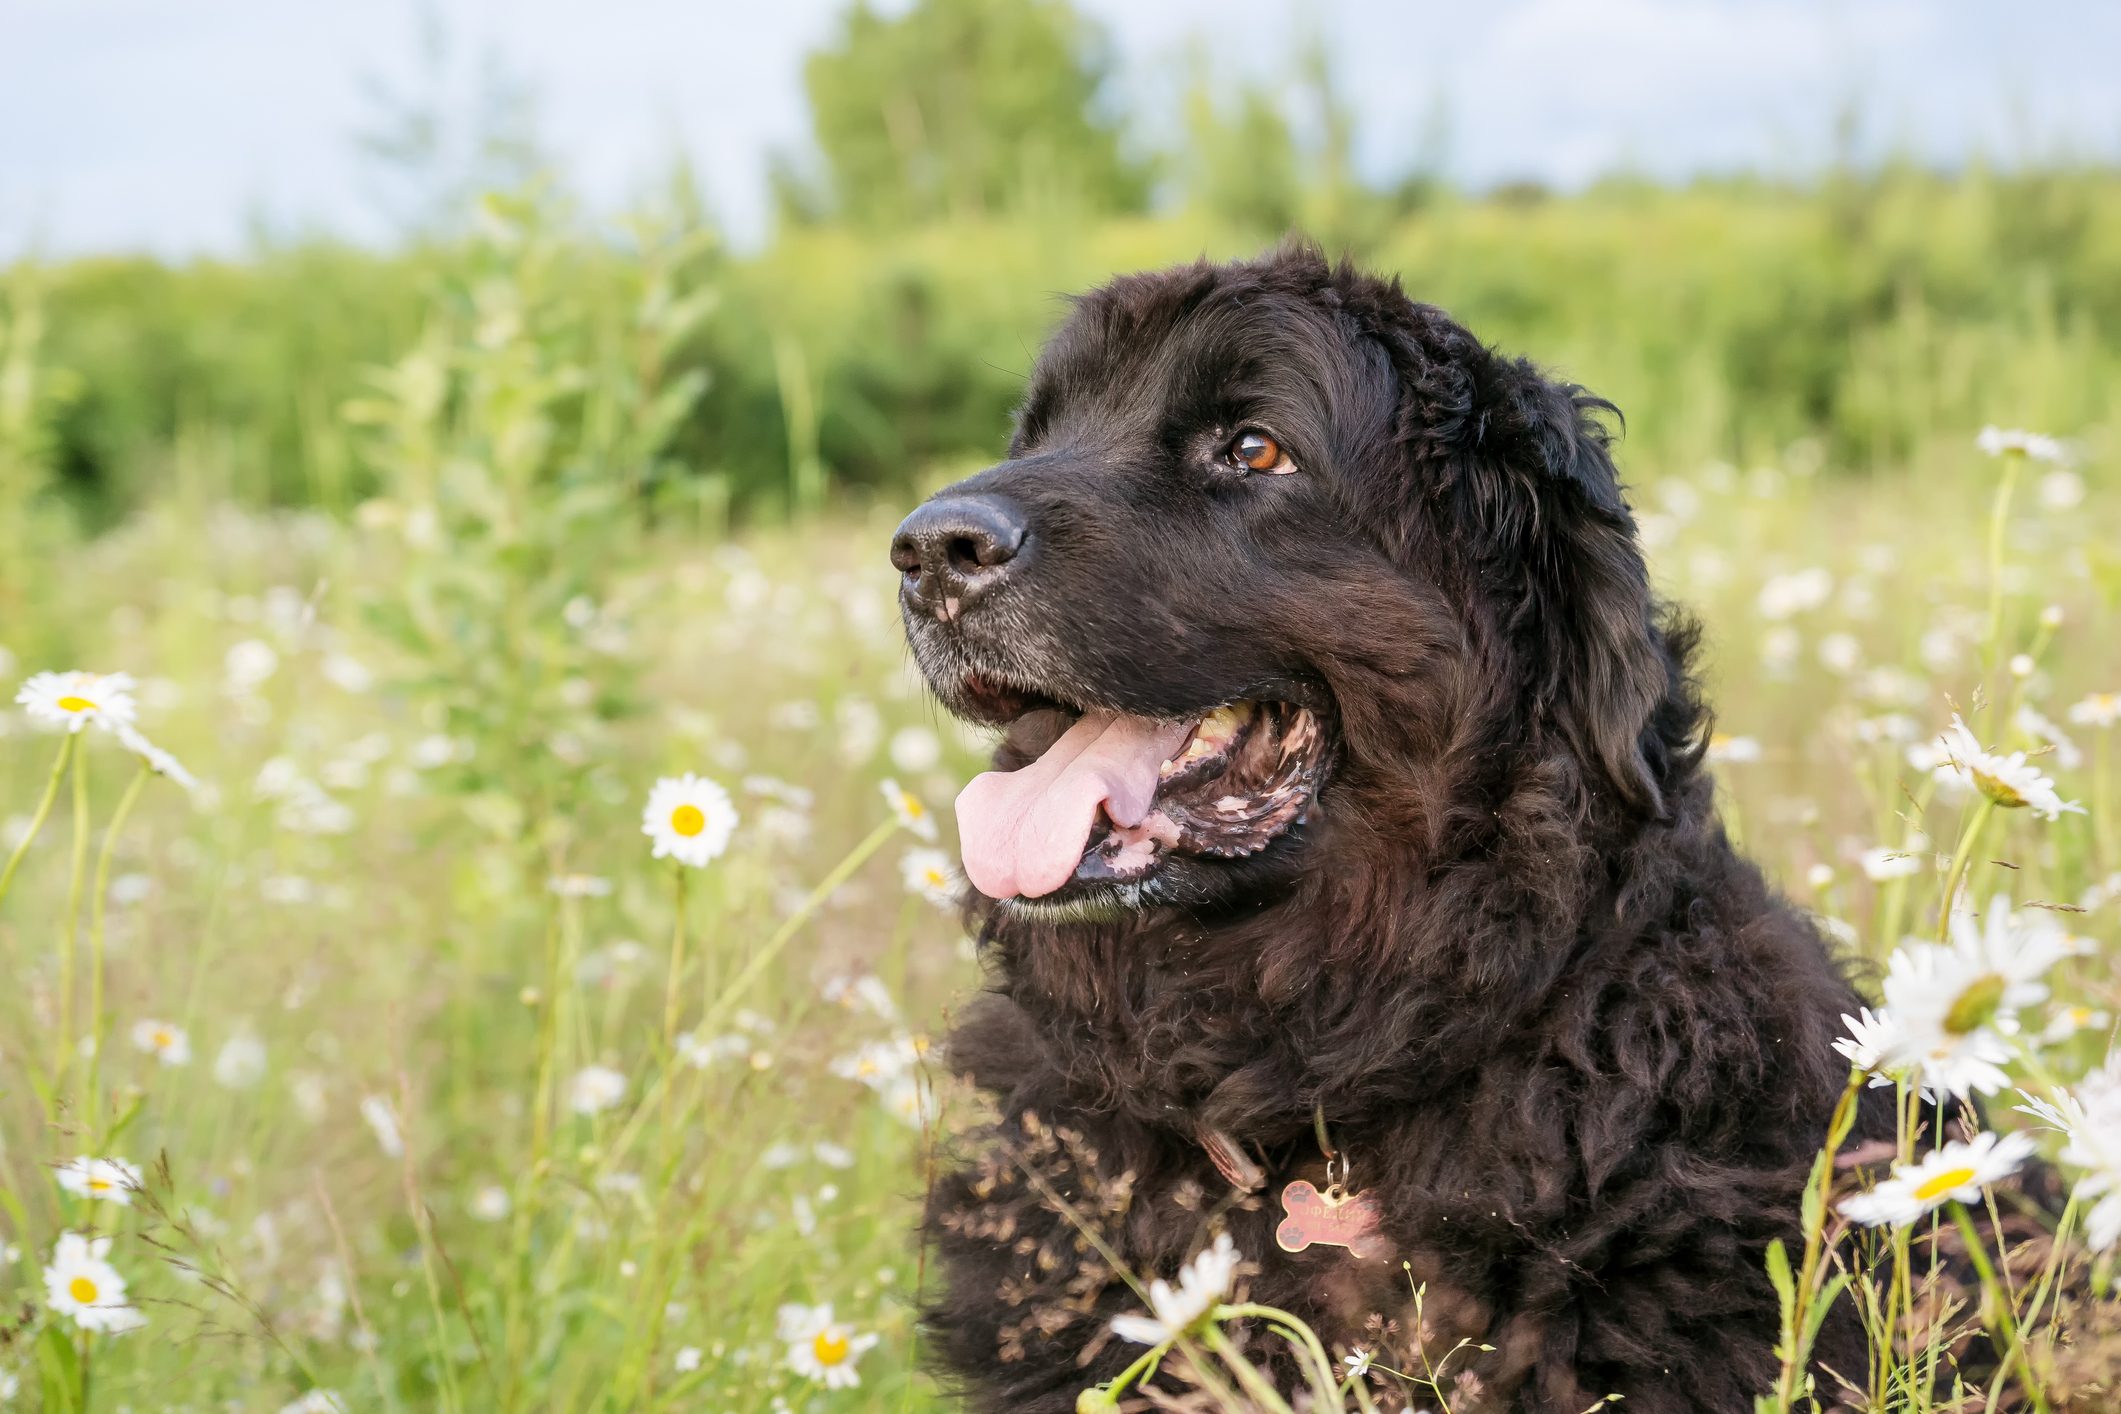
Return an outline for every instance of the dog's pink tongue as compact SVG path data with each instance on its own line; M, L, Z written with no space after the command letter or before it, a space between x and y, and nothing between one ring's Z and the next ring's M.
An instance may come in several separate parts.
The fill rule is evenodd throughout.
M987 772L972 779L956 801L965 874L989 898L1039 897L1057 890L1074 875L1101 806L1116 826L1135 827L1146 814L1158 784L1160 767L1185 738L1190 726L1104 711L1089 711L1036 760L1013 772Z

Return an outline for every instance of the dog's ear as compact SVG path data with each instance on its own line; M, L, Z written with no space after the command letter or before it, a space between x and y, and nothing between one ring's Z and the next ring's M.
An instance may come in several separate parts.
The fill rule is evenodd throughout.
M1649 757L1652 717L1670 687L1670 660L1661 645L1647 572L1599 417L1616 410L1574 386L1550 381L1528 362L1497 356L1437 309L1408 305L1391 352L1401 386L1399 437L1420 464L1419 488L1482 588L1507 606L1500 626L1523 655L1548 718L1629 803L1653 815L1664 810L1657 774Z

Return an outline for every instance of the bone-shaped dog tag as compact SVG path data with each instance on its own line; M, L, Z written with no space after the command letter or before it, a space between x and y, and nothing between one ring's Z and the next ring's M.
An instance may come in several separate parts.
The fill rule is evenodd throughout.
M1299 1179L1284 1186L1281 1197L1285 1215L1276 1230L1277 1244L1287 1252L1300 1252L1313 1245L1343 1246L1359 1259L1386 1256L1386 1242L1377 1229L1383 1215L1372 1194L1350 1195L1334 1184L1323 1193L1308 1181Z

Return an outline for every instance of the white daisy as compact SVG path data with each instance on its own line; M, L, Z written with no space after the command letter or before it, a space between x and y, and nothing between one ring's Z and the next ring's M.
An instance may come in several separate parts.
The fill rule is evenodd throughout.
M822 998L845 1009L867 1011L885 1021L895 1020L897 1008L888 986L873 973L865 973L858 976L838 975L827 980L820 990Z
M859 1387L860 1379L857 1367L860 1357L879 1342L876 1333L861 1333L845 1323L835 1322L830 1304L812 1307L789 1303L778 1308L778 1337L788 1346L787 1363L794 1371L833 1390Z
M1957 713L1941 739L1949 764L1994 803L2009 808L2027 808L2051 821L2065 811L2083 813L2082 805L2062 801L2055 789L2053 781L2028 762L2025 752L2012 752L2005 756L1985 750Z
M2070 459L2066 446L2055 438L2021 429L2004 429L1992 424L1984 427L1976 437L1978 450L1994 458L2013 454L2055 465L2066 465Z
M815 803L814 793L807 788L768 775L752 774L744 777L740 783L745 792L783 805L799 811L808 811Z
M1913 1164L1894 1165L1893 1175L1868 1192L1852 1195L1837 1205L1841 1214L1862 1225L1906 1227L1946 1202L1976 1202L1982 1188L2008 1177L2034 1152L2034 1140L2023 1132L2002 1136L1985 1132L1968 1141L1952 1141Z
M908 851L901 861L901 873L906 889L940 908L949 909L956 907L959 891L958 873L945 853L937 849L921 848Z
M1849 1034L1833 1042L1832 1048L1849 1060L1854 1067L1871 1073L1873 1086L1891 1084L1894 1072L1904 1067L1900 1059L1906 1044L1905 1032L1884 1012L1874 1014L1869 1007L1861 1007L1859 1016L1842 1015Z
M706 1069L718 1062L739 1059L748 1054L752 1044L747 1036L732 1033L714 1037L703 1037L694 1032L679 1036L677 1043L677 1055L681 1061L697 1069Z
M264 1043L255 1035L244 1033L229 1037L217 1054L213 1068L213 1076L218 1084L231 1089L250 1089L260 1082L267 1070L267 1052Z
M41 672L26 680L14 699L33 720L78 732L93 724L109 729L133 722L136 710L132 692L135 685L131 676L124 673L101 674L75 670L63 672Z
M934 815L917 796L900 786L896 780L886 779L879 783L880 792L902 826L924 841L932 843L938 838L938 829Z
M1346 1369L1346 1379L1360 1379L1368 1374L1375 1357L1373 1352L1357 1347L1352 1349L1348 1355L1344 1356L1342 1362Z
M739 819L726 790L714 781L689 772L683 776L660 778L651 792L643 816L642 832L654 841L653 858L671 858L691 867L704 867L725 851Z
M593 1115L616 1106L625 1096L628 1086L627 1078L616 1070L600 1065L591 1065L577 1072L569 1082L568 1097L570 1107L576 1114Z
M2089 694L2068 709L2067 716L2072 724L2100 728L2110 728L2121 722L2121 692L2098 692Z
M898 1077L879 1088L885 1108L896 1117L910 1126L924 1131L932 1127L940 1115L940 1106L933 1087L920 1074L909 1074Z
M187 1033L175 1024L159 1020L145 1019L135 1023L131 1029L131 1039L137 1050L154 1055L164 1066L184 1066L191 1060L191 1050Z
M1762 618L1779 621L1819 608L1830 598L1834 587L1833 575L1823 567L1810 567L1773 577L1764 582L1758 596L1757 605Z
M2058 1008L2039 1037L2041 1045L2049 1047L2063 1044L2085 1030L2103 1030L2112 1025L2112 1014L2105 1010L2079 1004Z
M66 1316L82 1329L115 1333L132 1330L145 1323L145 1318L126 1302L126 1282L106 1259L113 1240L108 1236L92 1239L69 1231L58 1236L51 1262L44 1270L47 1304L56 1312Z
M2082 1120L2068 1131L2068 1142L2059 1156L2064 1164L2085 1170L2077 1190L2080 1196L2101 1198L2087 1217L2087 1239L2097 1250L2111 1249L2121 1238L2121 1052L2080 1081L2075 1099Z
M1718 732L1712 734L1709 740L1706 754L1709 761L1716 764L1747 764L1757 762L1762 758L1762 749L1757 738L1746 736L1733 736Z
M1110 1329L1124 1339L1146 1345L1159 1345L1194 1331L1228 1295L1242 1258L1225 1232L1181 1269L1176 1288L1159 1277L1147 1292L1152 1316L1124 1315L1113 1318Z
M482 1186L475 1191L468 1205L468 1210L471 1216L482 1222L495 1222L507 1218L512 1210L512 1199L507 1189L499 1184L489 1183Z
M1895 1073L1912 1073L1925 1090L1933 1094L1950 1093L1964 1099L1972 1092L1993 1093L2009 1083L2002 1069L2012 1054L2002 1037L2015 1027L2015 1019L2002 1005L2011 983L1977 959L1935 944L1913 944L1897 950L1889 960L1883 989L1885 1005L1878 1021L1890 1025L1891 1046L1876 1058L1875 1068Z
M674 1357L673 1366L676 1373L691 1373L700 1369L703 1358L703 1351L698 1347L689 1345L679 1348Z
M606 878L580 873L553 875L547 882L548 891L556 896L568 898L608 897L613 891L612 881Z
M2029 1095L2022 1112L2035 1115L2063 1132L2066 1142L2059 1156L2064 1165L2082 1170L2075 1192L2080 1200L2092 1201L2086 1216L2086 1240L2095 1250L2106 1251L2121 1242L2121 1052L2110 1055L2102 1067L2082 1078L2074 1093L2062 1092L2059 1106Z
M402 1131L393 1106L387 1098L379 1095L368 1095L359 1102L359 1110L385 1154L393 1158L402 1157L405 1151ZM301 1092L297 1089L298 1101Z
M133 1192L142 1186L141 1169L121 1158L106 1159L82 1156L56 1170L56 1178L61 1187L76 1195L123 1206L131 1205Z
M926 1045L917 1037L900 1036L887 1040L866 1043L850 1054L835 1059L830 1066L834 1074L844 1079L855 1080L880 1090L912 1072L921 1060Z
M115 733L123 746L139 758L149 770L169 779L187 791L197 789L197 779L169 752L155 745L128 723L120 723L115 728Z
M894 766L910 773L921 773L932 769L940 762L942 755L942 743L935 732L924 726L907 726L895 733L890 739L888 753Z

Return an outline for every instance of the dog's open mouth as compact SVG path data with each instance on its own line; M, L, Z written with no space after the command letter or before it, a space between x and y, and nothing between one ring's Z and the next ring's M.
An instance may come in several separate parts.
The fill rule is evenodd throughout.
M1146 879L1173 853L1232 859L1255 855L1306 817L1328 754L1327 731L1318 714L1293 702L1240 700L1193 719L1167 720L1100 709L1075 710L1043 702L1022 704L1032 713L1057 713L1047 731L1070 723L1032 760L1016 770L988 772L973 779L956 801L966 874L979 891L995 899L1039 899L1074 883L1127 884Z

